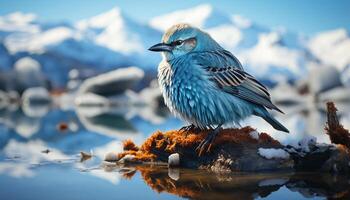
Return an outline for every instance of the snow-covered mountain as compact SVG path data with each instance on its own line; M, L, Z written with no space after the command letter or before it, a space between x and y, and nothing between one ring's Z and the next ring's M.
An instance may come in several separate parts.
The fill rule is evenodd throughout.
M281 28L272 28L259 25L242 16L231 13L224 13L208 4L203 4L192 8L176 11L152 18L148 24L142 24L130 18L117 7L99 15L72 24L67 22L41 22L34 14L14 13L0 17L0 70L9 70L18 59L27 56L31 57L40 63L43 71L56 86L63 87L67 80L69 70L73 68L87 68L102 72L116 68L134 65L147 69L155 69L157 64L160 60L160 55L147 51L147 48L161 40L162 32L174 24L182 22L191 24L204 29L225 48L233 52L242 62L246 70L259 78L275 81L297 79L305 76L309 69L322 65L332 65L343 71L350 63L350 40L348 32L343 29L334 30L321 33L311 38L307 38L300 34Z
M54 81L54 86L63 87L67 81L69 71L73 68L92 68L101 72L124 66L135 65L145 68L154 67L160 59L160 55L156 56L147 51L148 47L159 41L162 33L146 25L141 24L130 19L121 12L119 8L113 8L112 10L94 17L80 21L75 24L61 23L47 23L38 21L35 15L19 13L15 13L0 17L0 38L1 44L0 53L1 69L9 69L9 63L6 59L5 53L9 51L11 59L18 59L24 56L30 56L39 61L50 80Z

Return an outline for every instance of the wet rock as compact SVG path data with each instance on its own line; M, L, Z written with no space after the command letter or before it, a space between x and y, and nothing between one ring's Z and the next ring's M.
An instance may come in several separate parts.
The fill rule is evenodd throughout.
M125 155L124 157L118 160L118 163L122 164L129 163L133 163L138 161L135 160L135 156L133 155Z
M169 167L175 167L180 165L180 155L177 153L173 153L175 154L171 154L168 158L168 163Z
M102 96L108 96L117 95L122 93L126 90L131 88L139 81L143 78L144 74L143 70L139 68L135 67L130 67L126 68L122 68L118 69L93 77L86 79L81 85L78 91L79 94L90 93L96 94Z
M152 135L138 148L131 140L124 142L124 152L118 154L117 159L125 164L125 160L132 163L147 164L162 164L171 166L178 163L179 167L198 169L204 169L218 172L247 171L259 172L264 171L311 171L350 174L350 138L350 133L339 124L334 105L328 104L328 121L326 129L327 133L334 144L320 144L312 137L305 137L295 145L287 145L285 146L265 133L257 133L252 127L246 127L239 129L223 129L215 139L209 151L200 155L196 152L196 148L203 139L207 137L209 131L194 132L185 130L175 131L170 131L163 133L158 131ZM181 156L181 163L177 158Z
M118 161L117 153L114 152L110 152L106 154L104 160L108 162L114 162Z
M251 137L249 133L256 131L250 127L246 127L241 129L224 129L215 140L213 145L211 151L201 156L199 156L195 149L198 145L207 135L209 131L204 131L200 133L196 133L189 131L170 131L165 133L157 132L147 139L141 147L137 151L133 150L129 150L119 154L118 156L120 160L127 155L134 155L135 161L143 162L145 163L150 162L167 163L168 161L176 158L176 152L181 158L180 167L206 169L214 171L251 171L274 170L287 170L293 168L293 161L291 158L287 159L274 159L270 160L263 157L258 154L258 148L280 148L284 147L280 143L269 136L265 133L259 133L257 139Z

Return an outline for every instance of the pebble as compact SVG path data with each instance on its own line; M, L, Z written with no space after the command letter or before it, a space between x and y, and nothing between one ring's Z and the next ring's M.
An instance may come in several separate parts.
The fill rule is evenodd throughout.
M126 155L117 162L122 163L134 162L134 160L135 156L133 155Z
M106 154L104 160L108 162L114 162L118 161L117 153L114 152L110 152Z
M171 154L168 158L168 163L169 167L179 166L180 162L180 155L177 153L173 153L175 154Z

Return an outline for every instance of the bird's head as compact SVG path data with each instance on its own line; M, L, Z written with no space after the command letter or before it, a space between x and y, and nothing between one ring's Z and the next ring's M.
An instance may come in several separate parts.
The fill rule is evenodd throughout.
M150 51L155 51L162 52L166 60L171 60L178 57L194 51L206 51L222 49L217 42L210 37L210 35L203 31L198 28L193 27L187 24L177 24L168 29L163 36L162 43L157 44L149 48Z

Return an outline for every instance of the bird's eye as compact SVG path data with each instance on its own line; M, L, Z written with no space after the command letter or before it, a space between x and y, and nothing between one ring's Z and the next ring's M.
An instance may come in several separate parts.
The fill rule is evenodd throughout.
M176 46L181 45L183 42L183 40L177 40L173 42L173 45Z

